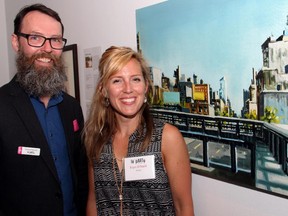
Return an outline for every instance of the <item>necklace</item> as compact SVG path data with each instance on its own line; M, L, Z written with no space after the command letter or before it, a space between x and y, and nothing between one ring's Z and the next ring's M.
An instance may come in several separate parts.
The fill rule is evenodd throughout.
M119 195L120 205L120 216L123 216L123 169L122 169L121 174L120 187L118 184L117 171L116 169L118 168L117 163L115 160L119 160L119 161L121 160L117 159L114 153L114 150L113 153L113 158L112 165L114 177L116 184ZM116 167L115 165L116 163Z
M113 152L113 155L117 161L121 161L122 162L124 158L122 158L120 159L115 156Z

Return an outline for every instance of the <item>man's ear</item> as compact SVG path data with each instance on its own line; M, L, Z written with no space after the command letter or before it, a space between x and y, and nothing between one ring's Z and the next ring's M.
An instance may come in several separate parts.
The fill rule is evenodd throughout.
M14 34L12 34L11 37L12 48L13 48L15 52L18 52L19 50L19 43L18 36Z

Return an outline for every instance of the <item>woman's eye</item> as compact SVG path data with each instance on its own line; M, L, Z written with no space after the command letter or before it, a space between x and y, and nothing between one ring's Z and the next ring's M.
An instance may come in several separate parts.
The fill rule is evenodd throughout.
M113 84L120 83L120 79L116 79L112 80L112 82Z
M142 81L141 80L139 77L135 77L133 80L133 81L138 82Z

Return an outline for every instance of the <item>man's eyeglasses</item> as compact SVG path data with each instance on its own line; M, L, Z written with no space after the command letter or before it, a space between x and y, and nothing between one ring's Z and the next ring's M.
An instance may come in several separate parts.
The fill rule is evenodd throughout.
M47 40L49 40L50 44L50 46L54 49L59 50L63 49L67 41L67 39L60 37L56 38L58 37L47 38L43 36L39 35L26 34L24 33L18 32L17 35L20 36L21 36L27 39L28 45L32 46L33 47L42 47L46 41Z

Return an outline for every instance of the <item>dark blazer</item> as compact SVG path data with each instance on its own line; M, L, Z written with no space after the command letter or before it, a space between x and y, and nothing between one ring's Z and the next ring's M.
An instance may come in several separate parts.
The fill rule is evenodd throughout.
M63 216L63 199L59 181L56 170L49 147L33 107L28 96L19 86L14 77L10 82L0 88L0 215L11 216L19 216L23 215L32 216ZM63 97L64 99L58 106L62 121L66 137L73 178L75 193L75 201L78 208L79 215L85 215L85 211L88 187L87 170L87 161L83 144L82 145L80 134L84 123L81 107L76 99L64 93ZM31 147L40 149L40 156L21 155L17 153L19 146ZM79 128L78 130L76 120L78 123Z

